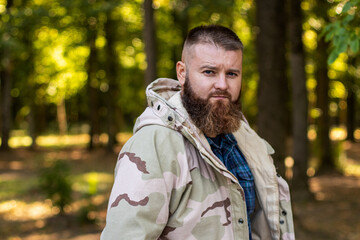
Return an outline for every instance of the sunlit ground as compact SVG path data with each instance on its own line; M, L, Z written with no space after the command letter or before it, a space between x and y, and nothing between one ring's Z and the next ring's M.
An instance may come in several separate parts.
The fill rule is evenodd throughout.
M26 147L31 146L31 137L17 133L16 136L12 136L9 144L15 151L0 154L0 239L9 239L13 240L24 239L71 239L75 240L84 239L98 239L100 230L104 227L107 203L113 180L113 171L116 161L116 152L108 154L104 148L89 152L85 148L89 141L89 136L85 134L58 136L54 135L40 136L35 140L40 151L26 151ZM71 166L70 178L72 183L72 202L63 209L67 218L58 220L60 209L39 189L39 172L41 168L47 167L57 160L63 160ZM126 133L117 134L118 148L130 138L132 134ZM101 146L107 144L107 134L96 136L97 144ZM79 237L72 236L75 231Z
M12 159L8 161L3 158L10 155L1 155L0 176L0 239L72 239L70 235L71 230L66 227L70 222L74 232L81 232L78 228L83 229L85 225L91 230L85 230L91 233L87 239L98 239L99 230L104 226L106 214L106 208L110 190L113 182L113 168L116 161L116 156L97 151L89 155L83 154L87 151L80 152L76 149L68 149L66 154L63 150L43 152L30 159ZM67 205L64 210L67 218L63 219L58 228L58 216L60 209L39 189L39 179L38 168L58 159L66 159L72 167L70 178L72 183L72 200L71 204ZM32 163L35 161L41 162L41 166ZM101 170L103 165L107 165L106 171ZM55 218L52 222L51 218Z
M339 146L340 150L339 154L336 159L338 168L346 175L360 176L360 167L359 162L355 161L352 156L347 156L347 151L350 147L351 143L346 142L347 132L345 127L333 127L330 132L329 138ZM58 148L75 146L84 147L88 144L90 139L88 134L79 134L77 135L54 135L38 136L36 139L37 146L44 147L58 147ZM9 144L11 148L28 147L32 145L32 139L21 131L16 131L10 139ZM310 157L310 165L307 173L310 177L315 175L318 161L315 157ZM115 136L121 147L132 135L132 133L119 133ZM104 133L94 137L95 144L102 145L106 145L108 138L107 134ZM292 174L291 169L294 163L293 157L287 157L285 160L285 164L288 169L287 174L287 178L291 178ZM317 136L316 129L312 126L310 126L308 132L308 140L313 143ZM355 141L360 142L360 129L356 129L354 133ZM73 160L81 156L75 151L72 155ZM59 153L49 153L55 158L59 158ZM16 165L16 161L12 164Z
M12 240L25 239L67 239L78 240L78 238L69 236L70 229L66 234L63 226L62 228L49 224L49 220L58 216L60 210L48 199L39 191L37 170L39 162L43 166L59 159L65 160L72 164L73 170L71 174L73 197L73 202L64 209L67 216L74 216L78 219L84 208L87 209L86 218L94 222L89 226L93 233L84 233L87 239L98 239L100 231L105 223L107 202L113 181L113 169L116 159L115 153L109 156L102 153L88 153L84 147L89 143L89 136L85 134L60 136L54 135L40 136L35 140L38 146L48 150L40 153L34 152L31 158L1 160L0 169L8 169L0 175L0 236L3 235ZM345 175L360 176L359 152L354 152L351 143L346 140L346 128L332 128L330 135L332 142L339 146L338 166ZM30 146L31 138L25 135L18 134L10 138L10 147L19 149ZM130 133L120 133L116 136L120 147L133 135ZM96 137L99 144L105 145L108 139L106 133ZM316 137L316 131L310 128L308 135L311 144ZM289 157L284 160L286 165L290 170L294 163L293 158ZM315 190L317 200L326 199L326 195L321 191ZM357 129L354 135L358 143L360 139L360 129ZM308 176L314 176L315 168L309 167ZM75 225L81 226L81 220L76 220ZM81 230L75 229L71 231L79 232ZM316 181L311 185L316 187ZM101 169L106 165L107 169ZM7 155L0 155L1 158Z
M75 135L54 135L38 136L36 139L36 145L43 147L52 147L52 146L56 147L79 146L86 146L89 142L90 138L88 134L79 134ZM32 145L32 140L30 136L23 134L18 134L20 135L10 137L9 142L9 146L12 148L24 147L28 147ZM125 143L132 135L132 133L118 133L116 136L118 142L121 144ZM102 134L94 137L97 144L106 144L108 140L108 134ZM1 138L0 143L1 145Z

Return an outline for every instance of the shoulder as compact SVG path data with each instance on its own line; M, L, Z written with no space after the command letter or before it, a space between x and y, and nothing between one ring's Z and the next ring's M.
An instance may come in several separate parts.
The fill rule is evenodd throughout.
M180 162L185 161L186 153L184 139L180 133L174 130L158 125L150 125L142 128L133 135L123 147L119 155L119 160L126 156L133 156L142 160L147 167L158 169L167 169L169 170L178 167Z
M178 132L172 129L159 125L149 125L143 127L133 135L125 145L124 147L126 148L130 145L146 145L158 148L162 146L178 146L184 144L183 136Z

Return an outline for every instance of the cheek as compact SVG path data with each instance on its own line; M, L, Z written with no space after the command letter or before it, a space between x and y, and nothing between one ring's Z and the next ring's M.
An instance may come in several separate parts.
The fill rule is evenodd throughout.
M232 101L233 101L237 100L240 94L241 86L241 84L237 84L233 86L231 86L229 91L232 96Z
M196 75L194 75L191 79L191 85L193 90L196 94L204 99L207 98L208 94L210 93L212 89L212 85L209 81L208 79L205 79L200 76Z
M207 99L208 96L210 92L210 89L205 86L199 85L197 85L197 86L193 88L193 90L197 95L203 99Z

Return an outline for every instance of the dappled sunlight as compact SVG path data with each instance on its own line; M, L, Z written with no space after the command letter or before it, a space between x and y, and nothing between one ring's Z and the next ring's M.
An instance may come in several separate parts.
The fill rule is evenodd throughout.
M8 201L0 202L0 213L5 220L12 221L20 221L35 220L44 219L49 217L57 213L57 210L52 207L51 201L48 200L43 202L35 201L37 202L28 203L18 200L12 200Z
M87 134L79 134L75 135L50 135L38 136L36 139L36 145L43 147L55 147L78 146L83 146L89 144L90 136ZM9 145L11 148L28 147L32 146L32 138L24 133L20 134L14 134L15 136L10 137L9 141ZM122 146L132 135L132 133L125 132L121 132L116 135L116 139ZM95 143L98 144L107 144L108 140L108 135L105 133L98 135L94 135ZM13 132L19 132L18 130ZM0 145L1 143L1 137L0 139Z
M316 172L314 167L310 167L306 170L308 171L306 172L308 177L313 177L315 175L315 171Z
M17 137L11 137L9 140L9 146L13 148L24 146L27 147L31 145L32 144L32 140L30 136L19 136Z
M329 136L332 141L338 141L345 140L347 136L347 133L346 128L342 127L333 127L330 131L330 136Z
M91 172L87 173L81 174L75 177L74 176L74 181L73 190L83 193L87 193L93 195L94 195L100 191L104 191L108 189L112 185L114 178L113 179L113 174L107 173L94 172Z
M2 112L5 117L1 122L4 130L10 129L8 145L11 149L0 153L0 239L17 240L51 240L55 239L84 240L98 239L105 222L109 197L114 180L114 168L117 163L116 155L132 136L133 132L120 132L113 136L106 133L111 129L118 131L129 131L144 109L146 101L145 91L149 71L154 67L157 76L176 78L176 62L181 59L182 46L187 30L199 24L219 24L231 27L244 43L242 99L244 114L252 125L261 114L267 115L260 108L263 96L271 98L283 95L287 111L282 111L279 117L287 117L287 138L284 142L284 153L278 152L282 157L286 179L296 179L300 161L307 161L306 173L309 178L309 184L316 200L294 204L296 224L301 224L300 230L309 235L296 239L359 239L359 217L354 213L359 212L360 182L360 129L347 133L347 125L354 119L351 129L359 127L359 88L360 68L357 56L359 52L358 26L359 8L355 5L346 13L342 13L346 5L357 0L300 1L299 15L292 13L288 7L279 9L277 17L291 16L289 23L299 22L298 29L285 36L288 23L283 21L282 31L273 32L266 15L258 16L262 1L246 0L226 1L190 1L152 0L152 5L145 9L144 0L126 1L70 1L40 0L20 1L0 0L0 23L1 35L0 44L6 50L1 56L4 88ZM271 33L268 41L279 44L282 60L276 61L279 72L289 77L289 86L285 86L286 90L290 89L290 79L297 67L301 67L306 79L303 95L295 94L297 87L290 91L286 91L276 83L271 90L263 83L266 67L260 65L256 53L267 44L257 44L265 28ZM300 159L290 155L292 145L299 143L290 126L297 127L297 123L289 115L299 107L297 100L307 101L308 117L303 121L308 127L305 138L301 143L308 146L308 159ZM303 61L293 67L293 60L297 59L291 46L293 33L301 33L296 37L303 45ZM341 23L334 33L340 33L337 40L324 44L327 38L322 32L330 23ZM326 59L333 48L344 50L330 65L326 65ZM357 18L344 24L339 21L349 13ZM156 41L152 44L146 33L153 23L152 36ZM334 172L327 172L325 164L328 159L334 160L330 166ZM147 49L155 50L156 61L152 61L151 53ZM144 18L149 9L154 21ZM336 42L353 42L349 45L337 46ZM51 183L47 186L42 185L42 177ZM346 141L348 136L354 136L355 142ZM273 133L267 139L270 143L277 133ZM55 163L64 163L62 168L55 168ZM66 200L63 204L57 204L62 197ZM282 106L268 103L276 109ZM56 182L67 186L56 187ZM290 191L298 190L294 184ZM6 150L7 144L1 146Z
M355 176L360 177L360 165L358 164L354 164L354 159L349 158L348 160L347 158L348 164L345 166L344 170L344 174L347 176Z
M20 161L11 161L9 164L9 168L13 170L19 170L24 169L24 163Z
M307 136L310 141L314 141L316 139L317 135L315 127L312 125L311 127L310 125Z
M349 141L345 141L342 146L343 150L340 156L338 161L341 169L345 176L353 176L360 177L360 162L358 158L360 154L360 143L354 143Z
M36 142L39 146L43 146L45 147L52 146L71 145L84 145L88 143L89 141L89 135L87 134L80 134L78 135L67 135L61 136L57 135L41 136L37 137Z
M329 136L332 141L341 141L346 139L347 135L347 131L345 127L341 126L337 127L332 127L330 130ZM307 136L310 141L315 141L317 137L317 131L314 125L310 125L308 131ZM354 135L356 135L358 130L356 131L355 131ZM358 136L360 139L360 129L359 132L359 136Z
M133 134L131 133L121 132L123 133L118 133L116 136L117 141L122 145L127 141L130 139Z
M293 172L294 160L291 156L287 156L289 157L286 157L284 161L286 169L285 171L285 175L286 179L292 179L293 177Z
M355 130L354 134L354 138L358 141L360 141L360 129L356 129L358 130Z

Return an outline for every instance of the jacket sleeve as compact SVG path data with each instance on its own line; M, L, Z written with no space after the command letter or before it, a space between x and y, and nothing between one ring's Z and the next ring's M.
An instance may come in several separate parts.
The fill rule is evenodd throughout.
M295 240L295 235L294 231L293 218L291 203L290 196L290 192L289 187L286 181L280 176L278 176L279 194L280 216L280 230L281 240Z
M160 126L155 126L143 128L132 137L125 145L119 155L115 170L115 176L113 188L110 196L106 221L106 225L101 235L101 239L156 239L160 237L168 221L170 198L172 190L182 181L179 177L179 157L181 158L183 151L182 137L175 132Z

